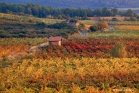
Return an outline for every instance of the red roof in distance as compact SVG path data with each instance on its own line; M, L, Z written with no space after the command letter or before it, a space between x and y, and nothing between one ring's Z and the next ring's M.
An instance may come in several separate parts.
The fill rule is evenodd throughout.
M56 37L51 36L51 38L50 36L48 40L51 41L61 41L62 40L62 36L54 36Z

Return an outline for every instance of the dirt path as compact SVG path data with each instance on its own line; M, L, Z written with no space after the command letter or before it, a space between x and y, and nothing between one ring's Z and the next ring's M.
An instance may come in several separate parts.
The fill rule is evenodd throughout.
M22 51L16 52L12 54L11 53L8 57L8 59L12 59L21 58L21 57L31 55L36 52L39 51L40 46L41 47L45 47L49 45L49 43L47 42L43 43L42 43L35 46L31 46L27 51Z

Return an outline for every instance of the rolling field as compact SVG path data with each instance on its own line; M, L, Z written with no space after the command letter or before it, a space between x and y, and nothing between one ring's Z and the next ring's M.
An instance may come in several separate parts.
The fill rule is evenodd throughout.
M138 73L139 67L139 53L138 49L139 47L138 38L95 38L90 38L83 39L71 39L63 41L62 45L61 47L57 46L49 46L41 49L32 56L26 56L20 59L15 59L11 60L6 58L6 53L0 60L0 76L1 74L0 83L0 92L3 93L35 93L33 92L40 93L63 93L61 92L68 93L119 93L118 90L120 90L124 93L139 93L139 71ZM34 39L21 39L21 46L19 40L17 44L17 39L13 39L13 43L3 43L8 41L8 39L1 39L3 47L0 52L6 52L6 48L7 49L14 52L19 51L26 51L29 45L35 45L34 42L37 44L41 43L41 41L37 41ZM112 48L117 42L124 43L127 47L128 55L129 53L129 58L117 58L110 56L110 52ZM43 41L47 39L39 39ZM33 43L28 43L29 40ZM13 52L7 52L8 54Z
M137 25L123 25L119 26L114 26L115 29L120 30L128 30L139 31L139 26Z
M63 21L59 19L54 19L44 18L40 18L34 17L30 15L29 17L29 15L23 16L21 16L13 14L8 14L0 13L1 24L0 22L1 25L6 23L6 24L10 23L8 24L16 24L14 23L23 24L35 24L37 22L43 22L47 24L51 24Z
M97 32L89 33L84 37L87 38L91 37L96 38L111 38L118 37L116 38L123 37L123 38L130 37L128 38L133 37L137 37L138 39L139 35L139 30L133 30L134 29L133 27L132 30L123 30L119 29L121 30L115 30L104 32ZM124 29L126 29L125 27ZM135 29L136 29L137 28L135 28Z
M39 47L37 51L33 52L29 56L28 51L31 46L36 46L45 42L47 42L48 38L47 35L53 35L54 32L56 36L60 33L65 34L64 30L57 30L49 29L44 27L34 26L39 22L44 22L47 24L52 24L56 22L60 22L63 20L47 19L41 19L32 17L18 16L14 16L7 14L0 14L0 19L2 19L1 26L0 35L7 34L7 33L21 35L20 38L0 38L0 93L139 93L139 34L139 30L134 26L138 26L138 22L120 22L122 23L116 22L110 23L118 27L115 30L103 32L98 31L96 32L89 32L84 36L80 35L79 38L75 33L75 36L69 38L62 41L62 46L53 46ZM26 31L37 35L41 33L41 36L32 38L22 37ZM19 57L15 57L15 59L11 59L7 56L17 54L20 52L28 52L24 55ZM87 26L86 28L94 24L92 21L82 20L81 22ZM112 54L117 54L120 52L119 56L126 53L126 56L117 57ZM120 29L121 26L125 26L124 29ZM11 25L4 27L6 26L2 24ZM123 49L118 51L118 48Z
M21 16L12 14L8 14L0 13L0 38L17 38L24 37L22 38L30 37L28 38L43 37L48 37L52 35L58 35L56 34L63 35L63 33L66 37L67 33L70 33L71 30L65 29L56 29L47 27L49 26L49 25L62 22L64 20L59 19L55 19L43 18L39 18L28 15L24 16Z
M112 25L139 25L139 22L137 21L110 21L109 24Z

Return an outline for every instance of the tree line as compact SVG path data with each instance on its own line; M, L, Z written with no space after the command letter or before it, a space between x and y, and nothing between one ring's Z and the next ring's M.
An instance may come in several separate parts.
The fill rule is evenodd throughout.
M114 8L106 8L106 7L97 9L83 8L55 8L48 6L41 6L38 4L33 4L29 3L25 5L23 4L12 4L4 3L0 3L0 12L5 13L14 13L22 15L26 15L25 14L31 15L42 18L49 17L58 18L77 17L85 18L95 16L114 16L118 15L122 16L137 17L139 16L136 13L130 9L126 11L119 11L118 9Z

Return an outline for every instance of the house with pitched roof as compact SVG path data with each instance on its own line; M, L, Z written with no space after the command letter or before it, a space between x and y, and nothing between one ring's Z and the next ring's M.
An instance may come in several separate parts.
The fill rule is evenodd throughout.
M50 38L49 36L48 42L49 40L49 45L57 45L61 46L62 38L62 36L55 36L53 37L52 35Z

